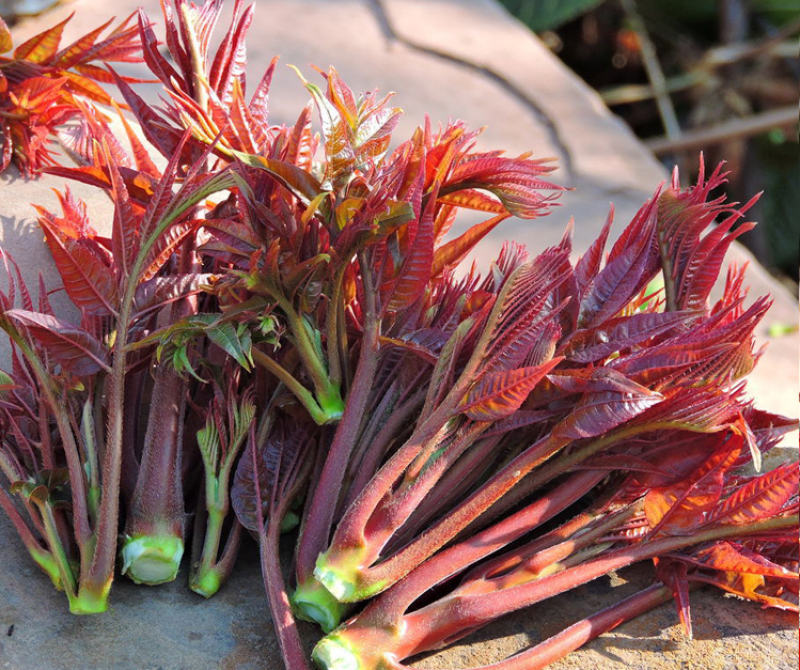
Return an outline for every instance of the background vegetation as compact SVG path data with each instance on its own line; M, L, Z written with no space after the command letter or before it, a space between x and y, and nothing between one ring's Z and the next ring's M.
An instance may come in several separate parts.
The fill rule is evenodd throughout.
M766 190L752 216L763 224L743 239L763 264L783 277L796 290L800 233L800 167L797 130L798 79L800 75L797 34L800 29L800 0L500 0L513 14L532 28L574 70L601 93L608 105L657 151L666 165L674 163L691 165L698 150L703 149L712 164L724 157L734 172L728 195L742 201L755 191ZM697 132L707 138L683 149L684 140Z

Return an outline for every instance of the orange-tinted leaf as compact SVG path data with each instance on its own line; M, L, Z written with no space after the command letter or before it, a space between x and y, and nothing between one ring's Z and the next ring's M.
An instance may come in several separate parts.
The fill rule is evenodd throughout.
M106 105L112 105L112 98L103 88L89 78L73 72L67 71L62 74L67 80L67 87L71 92L89 99L96 102Z
M720 504L710 517L710 521L728 524L745 524L769 518L779 512L790 498L798 494L798 484L800 473L800 465L796 462L788 462L749 481L735 490L733 494Z
M7 25L0 16L0 54L5 53L13 48L13 43L11 33Z
M102 315L115 313L117 306L117 289L111 269L105 261L91 245L86 244L85 240L61 236L53 229L46 217L42 215L40 222L45 234L45 238L61 278L65 290L75 305L89 314Z
M454 192L443 195L439 198L440 202L468 209L498 214L509 214L509 212L500 200L474 189L467 189Z
M344 179L351 173L355 166L355 153L351 143L347 120L355 110L350 108L341 99L337 99L338 104L333 102L315 85L304 80L305 86L312 94L321 118L329 173L328 176L336 183ZM340 94L343 89L339 88Z
M295 124L292 128L289 135L287 146L284 156L285 160L307 171L311 169L315 149L314 136L311 130L311 102L301 112Z
M233 151L237 158L247 165L261 169L266 171L293 194L306 204L318 197L322 191L322 187L318 180L309 172L289 163L275 159Z
M362 164L368 160L377 160L386 152L391 141L391 135L398 123L402 112L398 107L393 109L380 109L366 119L362 119L355 134L355 148L358 161Z
M784 593L783 589L776 590L776 595L762 592L768 581L762 575L731 573L724 573L715 578L706 578L701 581L712 584L724 590L741 597L758 603L765 607L770 607L795 612L799 611L797 603L781 597Z
M742 545L721 541L695 552L691 558L691 562L723 572L759 575L766 577L796 577L796 574L784 567L773 562Z
M446 243L435 251L431 277L438 277L446 268L455 266L488 234L498 225L509 217L508 213L503 213L493 218L473 226L459 237Z
M14 55L15 59L26 60L36 63L41 63L48 59L57 53L62 34L65 26L71 19L74 14L71 15L58 24L34 36L22 44L15 50Z
M97 28L84 35L67 47L61 51L55 64L61 68L66 69L71 67L85 56L88 50L94 45L97 38L113 21L113 17Z
M530 393L543 377L559 363L561 359L553 359L538 366L488 373L481 378L470 390L464 403L459 409L471 419L477 421L493 421L507 417L517 411Z
M724 486L724 475L736 461L741 450L741 439L733 445L726 443L701 466L692 477L669 486L654 488L647 493L644 506L645 514L653 533L663 531L669 534L678 534L689 531L703 524L706 520L706 515L717 505Z

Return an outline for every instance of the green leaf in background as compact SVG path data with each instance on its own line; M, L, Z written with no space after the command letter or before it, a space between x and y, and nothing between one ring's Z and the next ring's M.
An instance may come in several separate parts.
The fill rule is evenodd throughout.
M575 18L601 4L604 0L501 0L502 4L513 14L529 26L532 31L541 31L552 30Z

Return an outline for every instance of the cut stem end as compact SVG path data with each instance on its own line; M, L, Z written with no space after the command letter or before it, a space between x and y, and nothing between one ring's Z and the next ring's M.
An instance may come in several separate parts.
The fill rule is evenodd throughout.
M307 582L299 584L292 597L292 606L297 617L302 620L317 623L325 633L329 633L339 625L346 611L346 605L340 602L321 584L313 579Z
M315 647L312 653L312 658L316 665L321 670L362 670L361 665L355 653L341 640L335 637L325 637Z
M137 536L126 538L121 553L123 564L122 572L137 584L156 585L173 581L177 575L184 550L184 544L180 538L172 536L161 537L157 536Z
M76 595L69 597L69 608L71 613L77 615L88 615L106 612L108 608L108 596L111 585L111 580L110 580L97 591L84 588Z
M209 598L216 594L221 586L223 580L218 570L213 568L206 570L199 570L190 583L190 587L192 591L206 598Z

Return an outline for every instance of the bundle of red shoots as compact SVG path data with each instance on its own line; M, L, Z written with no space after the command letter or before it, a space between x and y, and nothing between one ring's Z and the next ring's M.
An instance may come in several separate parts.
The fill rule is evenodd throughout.
M141 11L137 30L123 27L98 44L100 29L58 52L62 23L0 62L0 112L5 160L103 188L115 205L110 238L94 229L83 203L65 190L59 214L38 207L40 225L80 322L53 313L43 284L35 303L12 258L3 253L9 287L0 297L0 325L11 340L13 367L0 378L0 502L32 557L79 614L105 611L115 570L147 585L176 579L190 534L189 586L210 598L231 574L241 542L249 534L257 540L273 620L288 670L309 668L294 617L319 623L325 633L312 654L317 666L331 670L398 670L410 657L457 641L492 621L640 561L654 563L655 585L500 663L491 670L541 668L605 631L673 598L690 633L689 588L707 583L766 606L798 611L798 463L761 472L761 460L798 422L757 408L746 396L745 379L758 361L754 333L771 300L746 300L745 268L730 267L723 287L718 281L730 243L754 225L743 220L748 209L714 195L726 176L720 167L683 189L676 174L647 201L613 244L609 242L613 210L598 237L580 256L573 255L570 229L557 246L533 254L512 241L486 269L467 262L476 245L506 219L543 217L563 189L548 180L553 162L477 149L478 134L456 121L435 130L427 119L405 143L391 137L402 112L375 92L356 96L331 67L318 86L301 79L312 99L293 125L269 125L268 96L275 60L246 99L244 39L254 10L236 2L231 26L213 55L208 48L222 0L200 6L177 0L163 5L164 37ZM149 106L117 71L88 61L136 60L138 47L150 72L165 87L160 106ZM280 535L297 535L292 584L284 582ZM461 208L484 213L486 220L455 236L450 231ZM57 137L76 167L55 163L47 138ZM116 85L119 102L87 80ZM118 127L92 101L116 107ZM10 49L10 33L0 24L0 48Z

